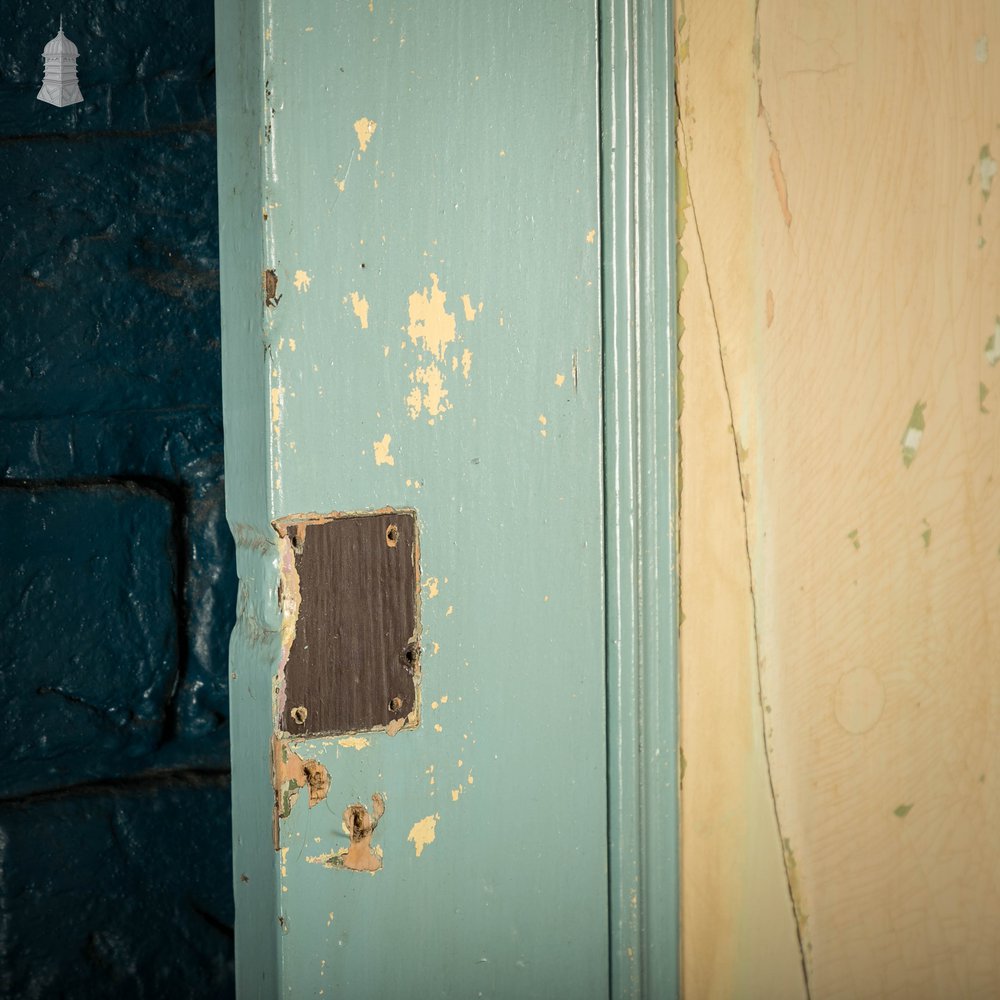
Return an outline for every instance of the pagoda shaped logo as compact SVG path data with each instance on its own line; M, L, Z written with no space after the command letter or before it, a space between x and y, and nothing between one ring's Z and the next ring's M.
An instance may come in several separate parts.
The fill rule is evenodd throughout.
M43 83L37 96L38 100L60 107L64 107L84 101L79 87L76 66L78 55L77 46L64 35L60 17L59 33L45 45L43 55L45 66Z

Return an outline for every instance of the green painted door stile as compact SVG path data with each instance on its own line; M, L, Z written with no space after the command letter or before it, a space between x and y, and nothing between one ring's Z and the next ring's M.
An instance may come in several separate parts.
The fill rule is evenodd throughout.
M677 994L676 603L674 553L674 347L671 207L670 11L640 0L525 3L518 0L298 0L226 0L217 4L223 347L228 516L237 542L239 597L231 657L234 835L239 996L668 998ZM379 531L358 534L394 545L392 511L414 517L419 540L419 670L415 710L398 723L308 735L308 677L297 705L285 704L285 670L303 603L298 586L319 587L322 565L299 578L296 560L317 552L315 524L347 514L382 512ZM321 672L322 657L297 660Z

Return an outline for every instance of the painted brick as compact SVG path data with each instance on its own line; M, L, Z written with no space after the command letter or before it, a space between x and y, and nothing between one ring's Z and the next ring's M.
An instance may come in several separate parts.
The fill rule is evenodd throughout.
M7 997L138 998L222 998L232 995L232 906L227 782L203 779L197 782L98 789L86 794L48 798L19 805L0 804L0 853L4 875L0 883L0 912L3 916L4 939L0 954L0 995Z

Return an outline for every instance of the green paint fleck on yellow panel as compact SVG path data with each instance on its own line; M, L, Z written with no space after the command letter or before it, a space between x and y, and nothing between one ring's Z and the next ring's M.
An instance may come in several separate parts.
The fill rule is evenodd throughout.
M979 783L985 783L986 776L985 773L984 773L979 776Z
M994 176L995 176L998 170L998 166L997 161L992 158L989 143L981 147L979 158L979 167L980 185L981 191L984 201L987 201L990 195Z
M682 746L679 750L679 760L680 782L683 783L686 771L686 759Z
M847 536L856 550L860 549L859 531L855 529L849 532Z
M918 401L914 408L901 441L902 457L904 466L909 467L915 458L925 427L924 413L927 403Z
M984 352L986 360L991 366L995 366L1000 359L1000 316L995 317L994 331L986 343Z
M932 531L928 521L924 518L923 522L926 527L921 536L925 549L930 547Z
M989 389L984 382L980 382L979 387L979 408L981 413L989 413L990 411L984 406L986 398L989 393Z
M913 807L912 803L908 804L901 804L893 810L894 815L900 818L905 818Z

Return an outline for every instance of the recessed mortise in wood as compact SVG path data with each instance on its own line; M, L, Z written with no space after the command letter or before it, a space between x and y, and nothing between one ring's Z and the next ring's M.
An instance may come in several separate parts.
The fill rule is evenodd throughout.
M282 667L279 682L278 728L293 736L334 735L382 728L391 734L418 723L419 657L419 551L415 511L389 509L366 514L294 515L274 522L281 546Z

